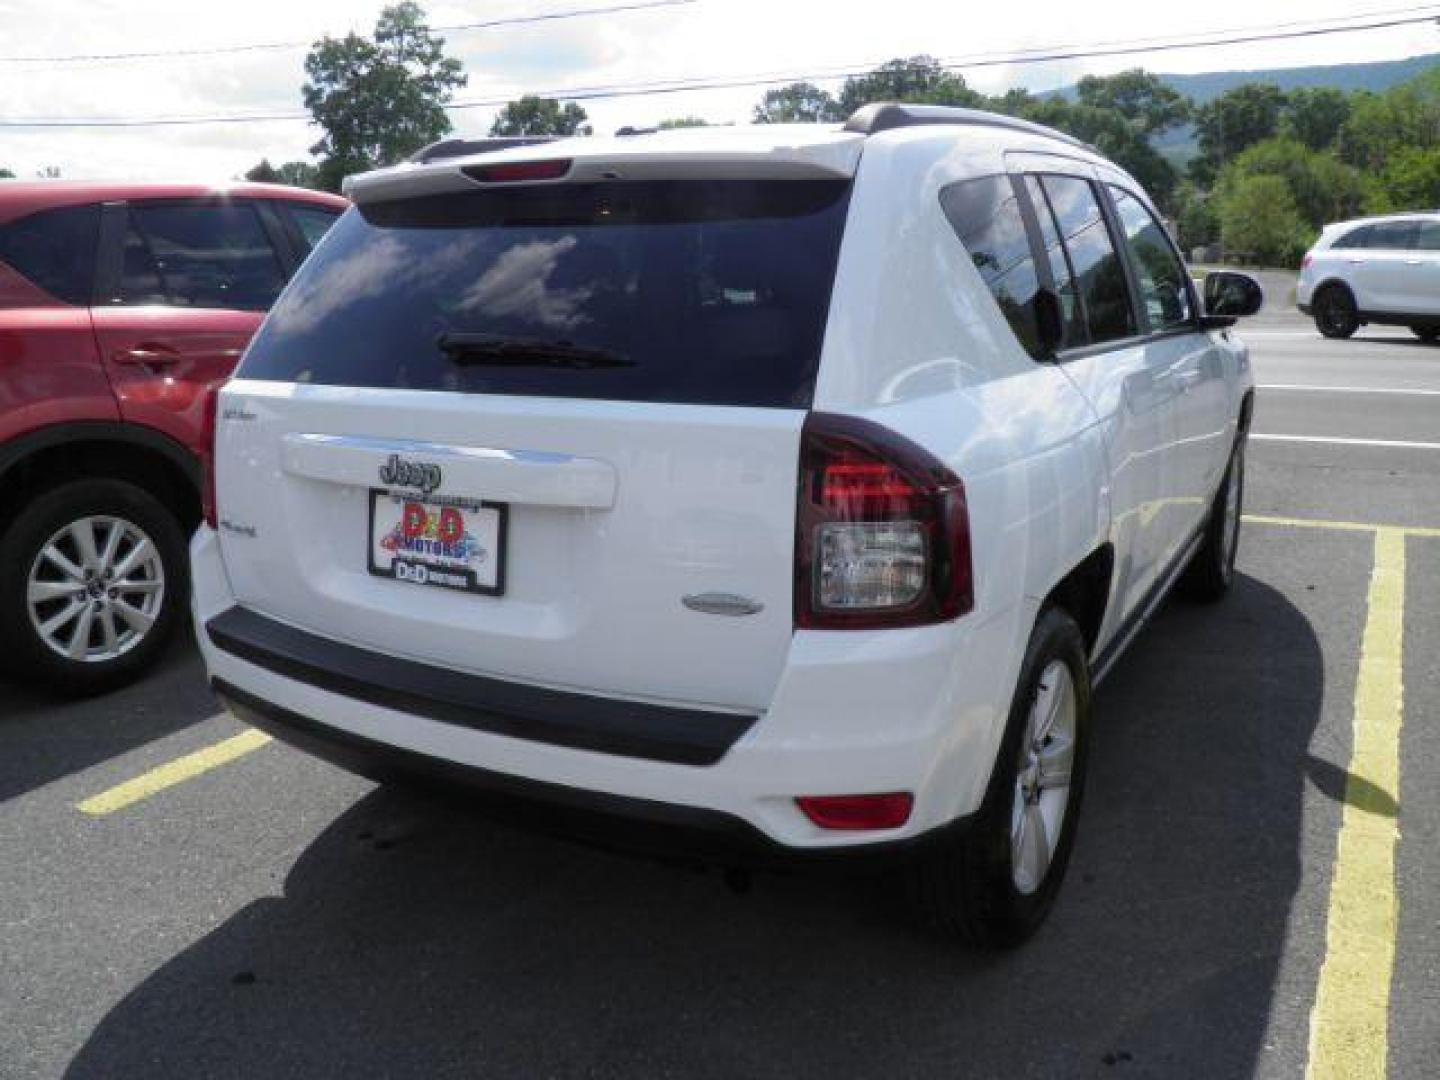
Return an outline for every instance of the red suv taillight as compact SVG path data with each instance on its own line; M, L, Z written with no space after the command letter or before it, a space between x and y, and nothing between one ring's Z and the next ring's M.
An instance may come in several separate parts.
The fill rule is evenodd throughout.
M949 468L913 442L878 424L856 418L812 412L802 430L796 543L795 626L803 628L865 629L938 623L957 617L974 607L968 514L963 483Z
M215 386L206 391L202 406L201 451L202 479L201 494L202 516L205 523L212 528L217 528L215 480L215 449L218 401L220 386Z

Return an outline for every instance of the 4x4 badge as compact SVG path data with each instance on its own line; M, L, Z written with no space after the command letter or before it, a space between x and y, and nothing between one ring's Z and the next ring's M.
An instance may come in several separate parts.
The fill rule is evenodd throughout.
M428 494L439 488L442 482L442 474L440 466L430 463L406 461L397 454L392 454L386 463L379 467L379 477L381 482L388 486L415 487Z

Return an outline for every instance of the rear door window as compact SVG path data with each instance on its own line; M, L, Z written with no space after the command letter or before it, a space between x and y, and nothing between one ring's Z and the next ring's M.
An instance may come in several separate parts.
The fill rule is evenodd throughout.
M1121 188L1109 185L1110 191L1138 281L1142 308L1152 332L1161 332L1192 326L1193 318L1188 274L1159 222L1133 195Z
M1072 176L1048 174L1040 178L1058 224L1064 246L1069 255L1085 310L1090 341L1097 344L1133 336L1137 333L1125 270L1107 226L1094 188L1088 180Z
M285 282L281 264L254 207L243 203L229 204L133 203L129 206L127 226L123 241L123 261L119 303L126 305L162 304L179 307L264 311L274 302Z
M1043 355L1035 304L1039 281L1018 199L1009 176L1004 174L973 179L948 186L940 193L941 206L1016 337L1033 359Z
M1420 250L1435 252L1440 251L1440 220L1426 219L1419 222L1417 230L1415 247Z
M88 307L92 297L100 210L97 204L44 210L0 226L0 259L32 283L65 303Z
M1037 219L1041 242L1044 248L1053 287L1059 301L1063 320L1063 337L1060 349L1084 346L1089 340L1088 326L1069 256L1060 238L1059 227L1048 199L1037 177L1026 174L1025 185Z
M1367 247L1379 250L1411 250L1414 246L1417 229L1417 222L1413 220L1378 222L1371 226Z
M850 185L848 180L724 179L525 185L373 204L342 216L321 248L305 262L247 354L239 374L246 378L330 385L639 401L805 408L811 400Z
M1352 230L1340 237L1331 246L1336 249L1361 249L1369 246L1371 231L1371 226L1363 226Z

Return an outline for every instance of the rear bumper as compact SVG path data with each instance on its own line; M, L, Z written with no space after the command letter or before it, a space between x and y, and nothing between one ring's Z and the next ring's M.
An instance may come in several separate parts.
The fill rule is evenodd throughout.
M510 800L585 819L644 823L672 836L693 835L681 849L713 858L789 850L850 852L910 845L975 813L987 787L1033 612L1016 609L981 625L968 618L949 624L868 633L803 631L793 635L779 687L759 717L693 704L623 700L443 669L278 622L255 611L240 619L214 532L202 526L192 544L193 611L197 639L216 689L240 717L364 775L403 775L426 783L480 790L491 804ZM822 830L795 805L797 795L912 792L915 807L905 826L874 832Z
M211 686L223 705L240 720L332 764L377 781L402 783L434 793L463 799L465 806L503 822L623 850L731 866L862 870L889 870L916 858L969 824L964 818L914 837L861 847L808 849L782 846L739 817L712 810L583 790L468 766L382 743L321 723L262 700L218 679Z

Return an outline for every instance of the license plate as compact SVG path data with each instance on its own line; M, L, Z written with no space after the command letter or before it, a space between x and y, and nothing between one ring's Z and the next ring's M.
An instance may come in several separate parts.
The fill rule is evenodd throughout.
M508 507L504 504L477 500L457 499L432 500L372 489L370 495L369 573L413 584L498 596L504 592L504 550Z

